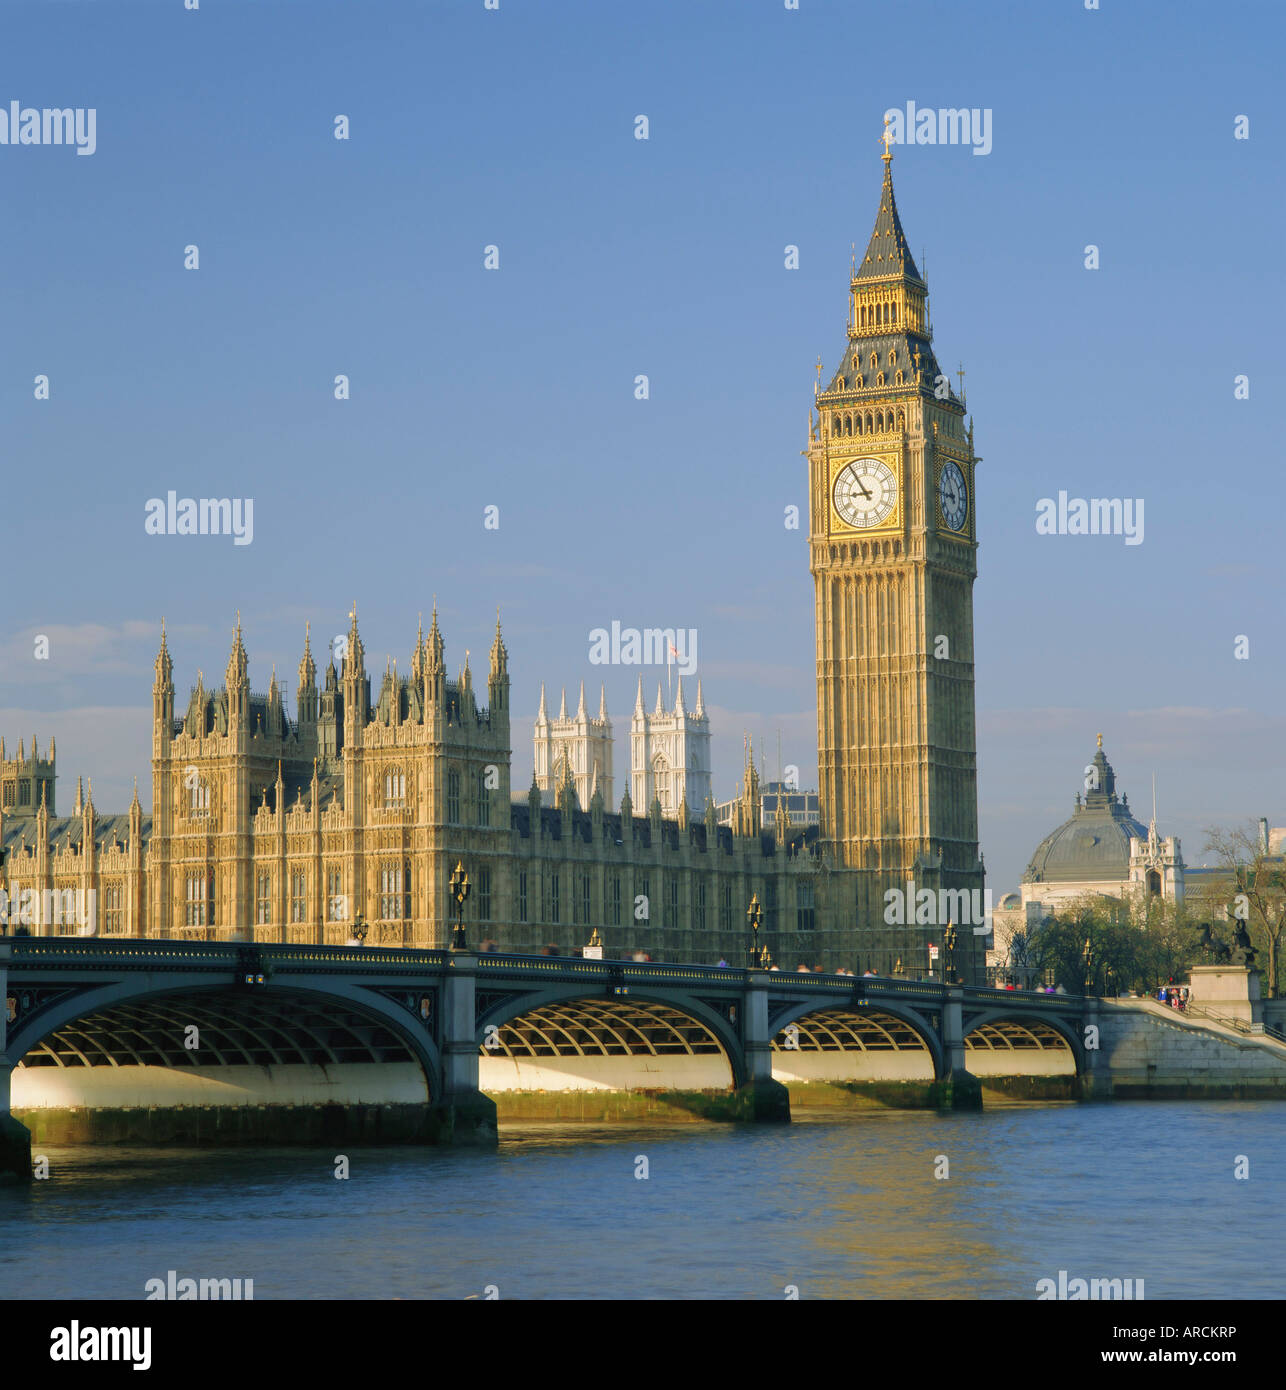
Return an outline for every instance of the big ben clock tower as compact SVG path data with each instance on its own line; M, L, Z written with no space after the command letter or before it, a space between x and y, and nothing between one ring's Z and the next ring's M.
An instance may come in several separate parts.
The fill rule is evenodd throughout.
M852 872L860 954L876 969L927 970L929 942L940 945L948 919L957 926L956 966L966 979L977 977L983 940L961 908L982 904L983 871L978 852L972 602L976 557L972 424L966 430L964 400L952 390L934 355L925 283L910 252L894 200L890 138L886 129L883 184L875 226L864 256L852 266L845 353L810 416L810 568L815 580L819 770L823 846L836 866ZM888 889L899 889L901 904L886 901Z

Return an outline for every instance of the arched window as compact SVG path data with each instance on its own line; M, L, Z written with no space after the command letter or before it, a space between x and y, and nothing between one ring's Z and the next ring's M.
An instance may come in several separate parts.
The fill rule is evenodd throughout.
M860 412L856 417L857 434L862 435L862 418Z
M891 305L891 322L895 324L897 323L897 305L895 303Z
M877 380L876 382L877 386L881 386L885 385L885 374L881 372L877 375Z
M188 804L189 814L193 816L208 816L210 803L208 782L194 777L188 784Z
M901 386L904 382L904 373L900 370L896 372L895 380L895 384Z
M400 864L395 862L382 864L380 875L380 917L386 920L398 920L411 917L411 879L410 862Z
M392 767L385 770L384 785L384 807L390 809L403 807L405 803L405 781L404 774L400 768Z
M894 367L896 364L896 353L894 350L890 350L888 357L888 364L890 368Z
M876 413L876 432L883 432L885 427L884 420L884 416L882 411Z
M658 754L653 763L653 777L654 793L664 807L669 805L670 781L670 770L668 762L663 754Z
M1160 896L1162 887L1161 876L1156 870L1148 871L1147 880L1148 893L1152 896Z
M873 370L877 367L878 363L877 353L872 352L870 356L870 366Z
M865 416L865 422L867 434L873 432L873 418L872 413L868 411Z
M863 327L866 326L866 306L859 306L859 326Z

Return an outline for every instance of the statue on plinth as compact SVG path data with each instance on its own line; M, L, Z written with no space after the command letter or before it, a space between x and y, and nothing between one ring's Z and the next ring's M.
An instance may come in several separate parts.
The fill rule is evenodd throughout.
M1257 953L1253 946L1244 920L1238 918L1233 943L1233 949L1231 953L1231 963L1238 966L1253 967Z
M1231 949L1227 943L1217 938L1213 934L1209 923L1201 923L1201 935L1197 943L1208 957L1212 957L1215 964L1230 962L1231 957Z

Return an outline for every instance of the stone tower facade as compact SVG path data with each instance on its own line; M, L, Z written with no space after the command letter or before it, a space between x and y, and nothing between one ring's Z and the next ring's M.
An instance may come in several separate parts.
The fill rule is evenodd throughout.
M650 809L654 798L659 801L664 816L676 816L684 801L693 817L701 813L712 796L709 721L704 705L702 685L698 682L696 705L690 713L686 706L681 676L678 683L674 707L666 712L658 683L656 706L650 715L645 708L641 676L630 728L631 795L635 805Z
M964 398L953 391L934 354L925 283L910 252L894 198L890 151L886 140L883 183L874 231L850 278L846 349L828 385L819 385L809 422L810 564L815 583L819 767L823 852L854 873L858 928L883 933L888 889L982 890L983 871L978 851L972 602L976 549L972 424L966 428ZM899 939L913 952L947 925L935 920L913 933L898 925L884 944L894 950ZM966 930L974 967L979 939Z
M596 788L600 790L606 804L612 804L614 794L613 761L613 730L606 708L605 687L601 688L599 709L596 718L587 714L584 685L582 680L576 715L568 717L564 690L558 717L551 721L547 712L545 690L542 684L539 710L534 728L534 774L537 788L553 797L564 782L570 781L575 790L578 807L588 808Z
M56 752L54 741L51 737L47 758L40 757L36 739L33 735L29 754L25 749L24 743L20 739L16 757L7 758L4 740L0 736L0 813L17 814L34 814L43 803L51 816L55 814L55 774Z

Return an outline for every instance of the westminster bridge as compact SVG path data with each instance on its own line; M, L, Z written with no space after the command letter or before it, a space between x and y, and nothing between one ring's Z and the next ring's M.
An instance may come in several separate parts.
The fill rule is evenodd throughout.
M1092 1092L1096 1000L875 977L780 973L749 969L409 949L194 942L176 940L18 937L0 941L0 1117L9 1172L29 1171L30 1123L43 1141L494 1142L497 1095L647 1092L717 1118L785 1122L796 1088L876 1086L941 1106L977 1106L981 1080L1019 1077L1062 1078L1068 1098Z

